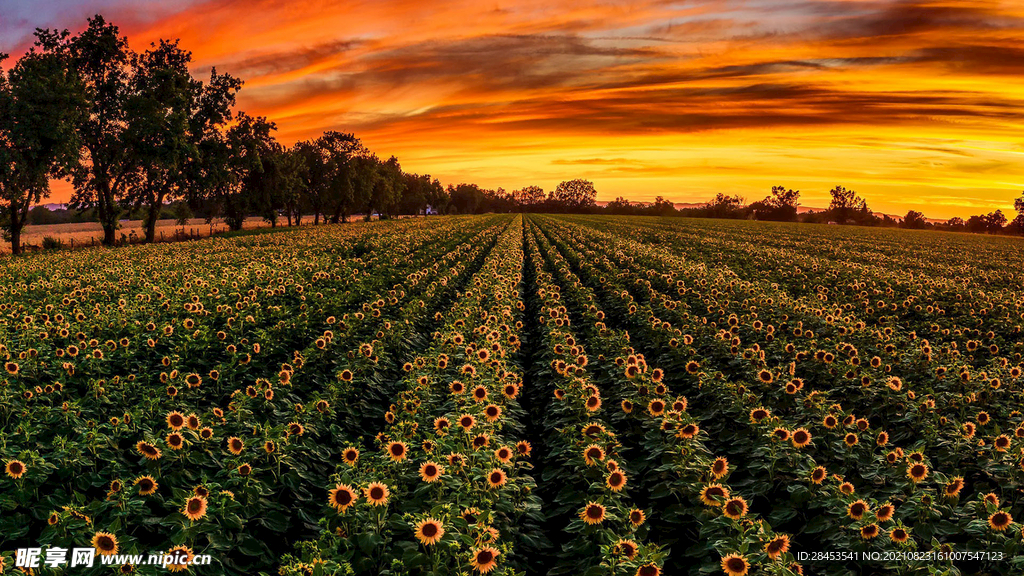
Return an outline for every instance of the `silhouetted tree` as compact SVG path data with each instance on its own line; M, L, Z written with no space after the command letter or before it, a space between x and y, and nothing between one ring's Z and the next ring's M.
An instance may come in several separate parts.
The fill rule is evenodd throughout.
M459 214L473 214L483 205L484 195L480 188L475 184L467 184L463 183L456 186L449 185L448 190L451 205Z
M736 218L740 216L740 209L743 203L743 198L737 195L727 195L720 192L711 200L705 204L704 209L708 217L715 218Z
M563 207L571 209L583 209L594 205L596 198L596 191L592 182L582 179L576 179L568 181L564 181L559 184L553 193L552 200L557 204Z
M277 128L275 124L262 117L253 117L241 112L237 117L237 123L228 130L226 136L229 163L230 179L218 191L217 200L225 221L231 230L240 230L250 210L261 202L266 184L264 177L264 158L273 153L276 143L270 133Z
M797 217L800 192L780 186L773 186L770 195L764 199L754 203L749 208L757 220L785 221L795 221Z
M923 213L913 210L909 210L903 219L901 227L909 229L924 229L927 225L927 221Z
M42 42L45 52L68 52L72 68L83 81L87 97L87 110L78 126L78 133L82 143L81 162L73 176L74 192L70 204L77 209L93 208L104 232L103 243L110 246L117 240L115 235L128 191L139 179L140 160L134 147L125 145L128 131L127 102L131 94L131 53L126 38L120 35L118 27L107 23L101 15L88 20L87 29L65 42L58 34L50 35Z
M6 73L0 68L0 224L10 240L13 254L22 253L21 233L29 218L31 205L49 195L49 177L66 177L78 164L79 138L76 129L84 114L85 106L84 86L70 63L67 48L68 33L38 30L35 46ZM0 53L0 63L8 57Z
M842 186L837 186L830 191L832 199L828 211L833 220L840 224L844 224L851 221L860 221L865 219L864 214L871 215L865 200L859 197L853 190L849 190Z
M513 201L520 207L531 207L543 203L546 197L544 190L540 186L531 185L512 192Z
M979 215L971 216L966 223L968 231L980 233L996 233L1001 231L1007 220L1001 210L997 210L986 215Z

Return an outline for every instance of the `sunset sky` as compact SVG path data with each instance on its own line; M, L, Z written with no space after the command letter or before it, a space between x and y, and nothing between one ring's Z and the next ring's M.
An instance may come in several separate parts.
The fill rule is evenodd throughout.
M277 122L279 139L287 145L330 129L356 133L379 156L397 155L407 171L432 174L444 183L471 182L510 190L535 183L550 191L560 180L581 177L594 181L600 199L652 200L658 194L677 202L703 201L720 191L758 200L776 183L801 190L803 206L826 206L829 188L840 183L861 193L875 210L899 215L914 208L933 218L962 217L1001 208L1008 213L1024 186L1024 5L1018 0L715 0L626 2L579 0L386 0L304 2L297 0L48 0L28 1L0 0L0 51L16 56L28 49L34 27L83 29L88 16L99 12L118 25L137 51L160 38L177 38L194 54L196 76L207 76L211 67L245 79L238 108ZM69 187L56 188L51 201L67 200Z

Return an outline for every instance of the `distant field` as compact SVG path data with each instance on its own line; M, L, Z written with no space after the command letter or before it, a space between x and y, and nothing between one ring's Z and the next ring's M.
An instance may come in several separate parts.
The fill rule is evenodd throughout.
M43 239L48 236L60 239L69 245L73 239L75 245L102 242L103 230L99 222L88 222L78 223L27 226L23 233L23 241L25 245L42 245ZM156 237L159 241L162 232L165 239L171 239L176 231L181 229L173 219L158 220ZM210 236L211 226L202 218L192 218L185 228L186 232L191 231L203 236ZM117 234L119 239L122 233L128 236L133 231L140 237L144 237L143 221L128 221L123 223ZM267 222L259 218L253 217L246 220L244 228L248 229L269 226ZM219 218L212 225L213 233L226 231L229 227ZM0 247L0 253L10 253L10 243L3 243Z

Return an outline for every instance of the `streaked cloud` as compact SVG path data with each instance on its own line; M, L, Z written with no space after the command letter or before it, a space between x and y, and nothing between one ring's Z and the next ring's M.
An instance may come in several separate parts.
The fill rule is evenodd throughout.
M218 0L162 3L119 0L42 0L34 10L20 6L0 23L0 51L23 51L34 26L83 28L85 15L96 10L120 25L138 50L161 37L179 38L194 53L196 73L205 74L213 66L246 79L239 106L277 121L281 140L290 143L333 128L357 133L377 152L399 155L406 169L430 173L446 182L471 181L508 188L535 183L551 189L562 179L580 176L594 179L603 200L620 195L647 201L660 194L678 202L702 200L720 190L759 199L779 182L801 189L808 204L825 202L830 187L840 183L856 189L878 210L897 213L916 208L935 218L1009 207L1024 185L1019 135L1024 124L1024 5L1008 0L718 0L609 2L560 0L483 3L468 0L315 2Z

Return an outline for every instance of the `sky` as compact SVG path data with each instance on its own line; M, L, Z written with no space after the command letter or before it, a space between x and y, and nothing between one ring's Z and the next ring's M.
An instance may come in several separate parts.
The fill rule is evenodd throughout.
M511 190L534 184L551 191L560 181L579 177L594 181L599 200L651 201L659 195L676 202L701 202L721 191L758 201L776 184L801 191L801 205L825 207L833 185L855 189L877 211L900 215L913 208L933 218L964 217L997 209L1009 213L1024 185L1024 4L1016 0L690 0L686 1L500 0L371 0L347 1L251 0L0 0L0 51L16 57L30 46L35 27L81 30L96 12L118 25L136 51L161 38L177 38L194 54L193 74L205 78L213 67L244 79L238 109L274 120L283 144L315 137L327 129L354 133L379 156L397 155L406 171L429 174L445 183L471 182ZM57 184L50 201L66 201L71 188Z

